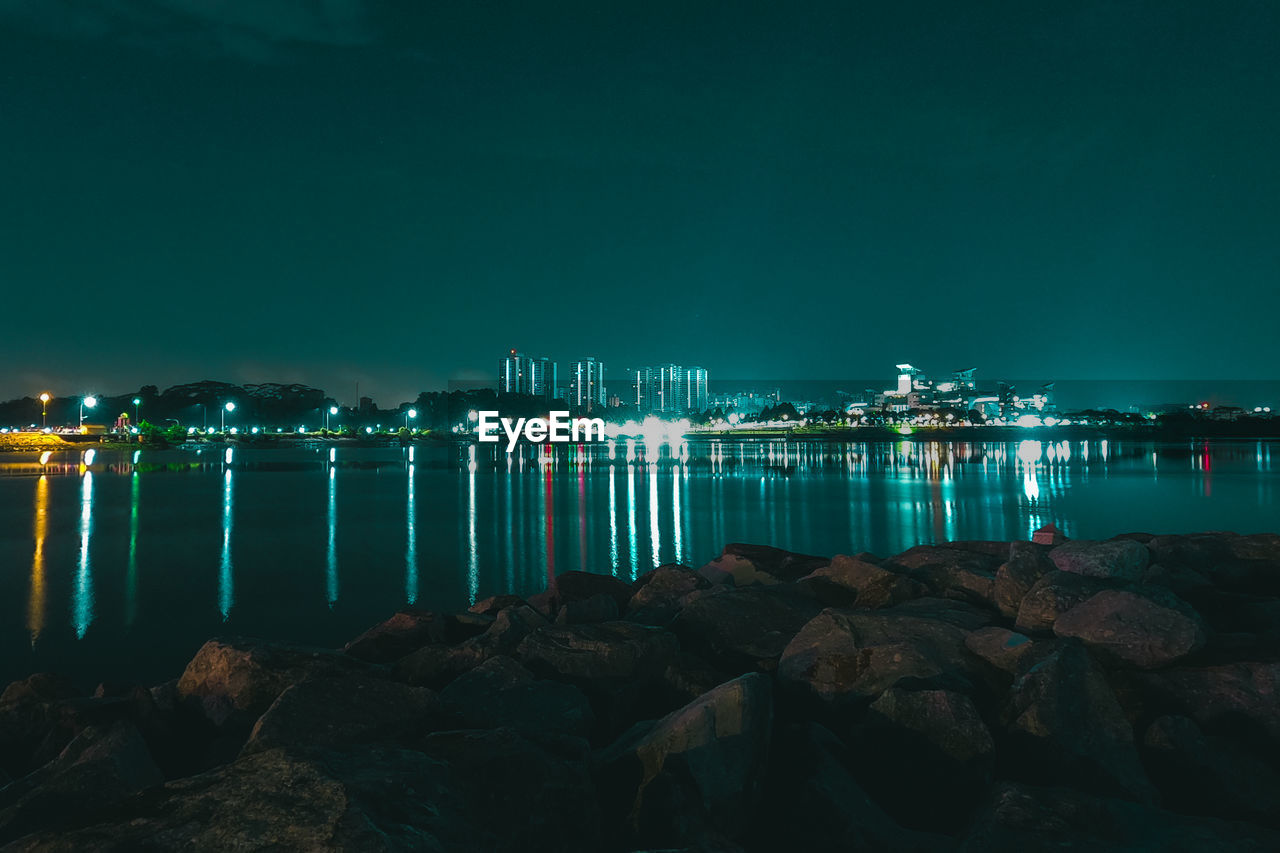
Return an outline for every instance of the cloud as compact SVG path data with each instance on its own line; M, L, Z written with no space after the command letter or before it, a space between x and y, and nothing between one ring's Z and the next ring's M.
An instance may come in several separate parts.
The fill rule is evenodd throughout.
M222 55L257 61L279 61L301 46L357 46L375 41L366 0L0 0L0 24L68 40L110 41L167 54L194 52L206 55Z

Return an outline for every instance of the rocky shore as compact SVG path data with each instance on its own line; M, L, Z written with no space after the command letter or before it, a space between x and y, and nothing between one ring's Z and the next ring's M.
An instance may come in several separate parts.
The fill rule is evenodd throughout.
M492 597L463 613L399 612L337 651L229 637L209 640L175 680L156 686L104 683L88 694L52 674L9 684L0 698L0 840L3 850L710 850L1280 850L1280 536L1219 533L1069 541L1049 527L1029 541L926 544L887 559L868 554L824 558L735 543L702 568L664 565L633 582L571 571L537 597Z

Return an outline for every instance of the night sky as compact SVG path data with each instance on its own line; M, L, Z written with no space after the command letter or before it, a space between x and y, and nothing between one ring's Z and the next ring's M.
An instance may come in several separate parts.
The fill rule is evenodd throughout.
M354 382L387 405L458 378L490 377L507 347L563 360L594 354L613 367L670 361L707 366L714 377L887 377L901 360L939 371L977 365L981 376L1176 378L1273 377L1280 352L1280 2L1154 2L614 3L377 3L352 0L0 0L0 397L129 389L203 379L308 382L346 399Z

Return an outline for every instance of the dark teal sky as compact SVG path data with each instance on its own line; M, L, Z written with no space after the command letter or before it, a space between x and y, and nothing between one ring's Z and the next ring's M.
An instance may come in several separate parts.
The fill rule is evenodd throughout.
M387 404L465 376L490 376L499 353L512 346L564 360L592 354L615 366L664 361L705 364L714 376L837 377L886 375L903 360L937 371L977 364L981 375L1155 378L1276 377L1280 274L1280 4L1273 2L851 3L364 3L340 0L217 3L212 0L0 0L0 396L120 390L199 379L305 381L345 397L355 380Z

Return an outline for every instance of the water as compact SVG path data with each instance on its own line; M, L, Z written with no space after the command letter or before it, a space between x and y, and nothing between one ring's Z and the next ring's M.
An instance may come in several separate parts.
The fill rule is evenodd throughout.
M513 457L487 446L474 459L456 447L105 452L54 454L43 467L33 454L0 457L0 684L39 670L64 672L89 686L104 677L157 682L176 675L205 638L218 634L242 634L328 645L340 644L404 604L453 610L496 592L539 592L556 572L581 568L630 578L666 561L703 565L728 541L748 541L819 554L868 550L887 556L923 541L1023 538L1050 521L1075 538L1104 537L1127 531L1176 532L1222 529L1253 532L1280 530L1277 487L1280 446L1273 442L1155 444L1111 440L1094 442L801 444L777 441L737 444L698 442L661 450L661 459L647 465L643 448L562 448L551 457L532 450Z

